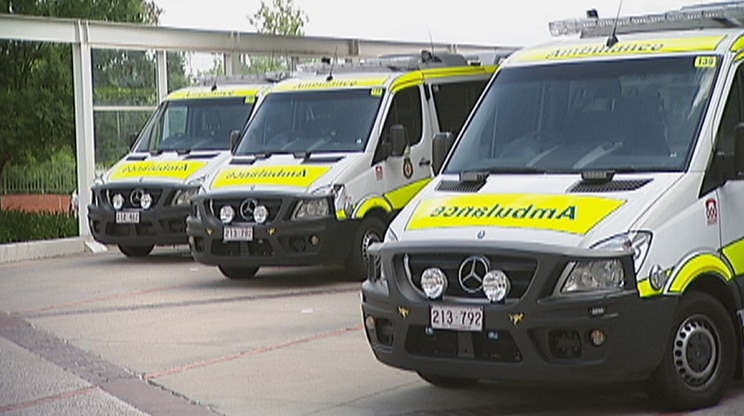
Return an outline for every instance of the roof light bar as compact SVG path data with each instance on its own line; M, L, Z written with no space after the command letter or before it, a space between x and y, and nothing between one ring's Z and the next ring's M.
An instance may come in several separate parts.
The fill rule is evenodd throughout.
M432 54L425 50L418 54L394 55L383 56L376 58L371 58L359 60L338 60L333 65L333 73L354 72L361 72L373 70L391 71L410 70L415 70L432 67L465 66L469 64L467 59L459 54L445 53L441 53ZM331 67L330 62L326 61L325 62L304 64L298 65L298 71L302 73L316 73L321 74L328 73Z
M215 85L213 84L222 85L251 84L260 84L275 83L289 77L291 75L287 72L269 72L262 74L245 74L223 75L214 76L204 75L197 77L196 81L196 85L206 86Z
M644 15L623 17L618 18L616 33L620 34L624 33L707 28L744 27L744 1L736 1L734 2L714 3L683 7L679 10ZM583 37L606 36L610 34L616 23L616 18L586 18L582 19L569 19L549 22L550 35L557 36L575 34L579 34Z

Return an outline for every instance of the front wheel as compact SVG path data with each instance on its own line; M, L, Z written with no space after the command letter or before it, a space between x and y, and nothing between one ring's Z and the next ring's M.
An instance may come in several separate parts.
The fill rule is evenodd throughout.
M218 268L223 275L229 279L234 280L243 280L253 278L256 274L259 268L260 267L236 267L218 266Z
M153 245L145 246L137 246L121 245L117 245L120 252L126 256L135 258L140 257L145 257L149 255L155 247Z
M386 226L383 221L375 217L367 217L361 221L360 227L356 230L352 244L352 251L346 261L346 270L350 280L359 281L364 280L367 274L368 268L369 257L367 253L367 249L371 244L383 241Z
M649 389L651 396L664 404L671 410L688 410L713 406L719 402L729 382L732 378L736 364L736 337L732 321L724 307L712 296L702 293L692 292L682 298L674 322L674 330L669 340L661 362L649 379Z
M417 372L420 378L435 386L445 388L462 388L477 384L479 379L453 377L443 376L421 372Z

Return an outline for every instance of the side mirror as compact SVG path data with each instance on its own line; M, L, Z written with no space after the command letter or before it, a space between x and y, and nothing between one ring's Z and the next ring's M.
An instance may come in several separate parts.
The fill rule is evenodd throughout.
M441 132L434 135L432 143L432 166L433 172L436 176L440 171L446 158L454 143L455 136L450 132Z
M231 152L234 152L240 139L241 135L241 131L239 130L234 130L232 131L231 131L229 136L230 144L230 148Z
M390 131L390 144L391 142L390 156L396 157L400 157L404 155L406 150L409 145L407 134L407 130L405 126L398 124L391 126Z

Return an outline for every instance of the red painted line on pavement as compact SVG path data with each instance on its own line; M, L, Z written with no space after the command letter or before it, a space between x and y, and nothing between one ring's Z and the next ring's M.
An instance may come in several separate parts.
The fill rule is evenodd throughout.
M26 402L8 405L0 407L0 413L4 413L36 406L64 399L88 394L97 389L96 385L84 388L41 398Z
M140 295L180 288L188 286L186 285L174 285L172 286L167 286L131 292L128 292L112 295L95 298L86 299L78 301L60 304L52 305L36 309L20 311L12 314L16 315L31 314L45 312L52 310L60 309L94 303L112 300L133 297Z
M250 350L216 358L201 361L153 373L145 374L142 378L149 380L183 372L194 369L235 360L240 358L257 355L293 346L342 335L363 329L362 324L357 326L341 328L330 332L322 333L283 342Z

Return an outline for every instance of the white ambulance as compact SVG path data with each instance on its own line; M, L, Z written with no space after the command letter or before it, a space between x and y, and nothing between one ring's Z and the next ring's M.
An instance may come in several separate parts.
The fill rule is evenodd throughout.
M742 327L744 323L744 21L744 4L727 3L619 19L590 18L552 23L553 32L581 34L577 39L565 39L515 52L500 66L450 151L434 155L433 165L444 164L440 174L409 203L389 226L384 241L369 248L372 266L362 288L362 310L368 341L377 359L390 366L415 371L426 381L439 386L464 386L483 378L518 383L593 384L644 380L646 391L672 409L693 409L717 404L732 378L742 376ZM434 141L446 148L447 136Z
M432 137L436 132L459 130L495 69L496 65L470 65L461 55L424 53L419 55L390 57L345 64L323 65L281 82L266 92L232 157L204 185L204 191L194 198L187 226L192 255L198 262L217 266L226 277L234 279L251 278L261 266L346 265L350 277L362 280L366 273L366 246L381 241L388 222L431 179Z
M224 83L220 81L209 86L194 86L171 92L160 105L138 135L130 153L104 174L92 188L92 202L88 207L89 226L94 239L102 243L116 245L123 254L129 257L147 256L156 245L177 245L187 243L185 219L189 212L189 199L197 193L204 177L230 156L231 136L242 129L251 114L261 92L273 83L252 77L250 83Z

